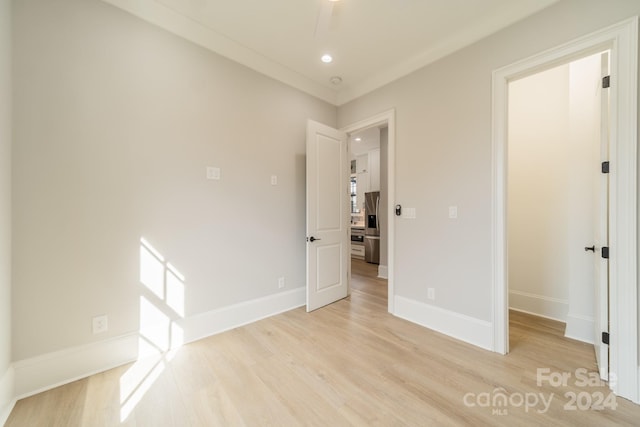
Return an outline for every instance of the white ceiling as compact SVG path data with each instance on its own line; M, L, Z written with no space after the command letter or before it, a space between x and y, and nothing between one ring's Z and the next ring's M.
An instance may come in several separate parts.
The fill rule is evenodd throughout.
M358 156L366 153L369 151L380 148L380 127L373 127L350 135L350 145L352 157Z
M503 28L552 4L558 0L342 0L335 2L322 0L104 0L189 40L262 73L336 105L340 105L390 82ZM332 64L321 63L320 56L328 52L335 58ZM332 76L341 76L342 83L336 86L329 81Z

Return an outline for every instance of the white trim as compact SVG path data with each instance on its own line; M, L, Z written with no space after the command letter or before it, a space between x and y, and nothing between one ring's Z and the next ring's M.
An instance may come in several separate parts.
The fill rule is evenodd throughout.
M130 333L124 335L93 343L74 347L22 360L14 363L15 379L15 396L20 399L48 390L133 361L137 359L138 333Z
M300 287L291 290L213 310L184 319L177 324L184 329L184 343L192 342L201 339L261 320L305 305L306 295L306 287Z
M491 323L455 312L396 295L395 302L396 316L436 331L451 337L491 351L492 343L492 327Z
M569 300L554 298L547 296L513 290L509 290L509 309L523 312L563 322L565 322L569 308Z
M0 426L3 426L6 422L17 400L14 397L14 371L13 366L9 366L6 372L0 378Z
M594 318L592 317L569 313L567 317L565 333L565 337L592 344L594 343Z
M20 361L13 364L15 379L14 395L19 399L33 395L89 376L137 360L139 335L135 332L102 341L49 353ZM303 287L217 309L184 319L179 324L184 330L185 343L190 342L251 323L304 305L306 289Z
M189 41L234 61L271 78L323 100L333 105L337 105L337 91L333 89L320 84L301 74L268 58L263 56L207 26L183 15L158 1L152 0L103 0L104 2L121 9L148 22Z
M637 374L638 362L637 282L636 278L637 254L637 210L636 206L637 190L637 86L638 18L634 17L620 23L497 70L493 71L492 126L492 259L493 351L505 354L508 350L508 313L506 239L506 208L507 90L508 82L550 67L610 48L612 78L611 93L611 152L612 170L610 176L610 204L611 208L610 229L610 306L611 320L610 371L617 374L618 382L612 386L615 393L637 403L640 395L639 379Z
M388 312L394 314L394 300L395 294L394 281L395 237L395 210L394 212L395 201L395 109L391 109L371 117L357 122L340 129L348 134L381 125L386 123L388 130L387 176L387 205L388 203L387 240L388 255L387 264L388 288Z
M378 265L378 273L377 277L383 279L388 279L388 266L384 265Z

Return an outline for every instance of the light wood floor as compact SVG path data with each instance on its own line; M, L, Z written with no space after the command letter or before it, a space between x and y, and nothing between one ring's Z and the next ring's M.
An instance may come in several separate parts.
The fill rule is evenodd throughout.
M303 425L324 426L371 425L390 426L485 426L492 425L589 426L640 425L640 407L618 397L616 410L564 410L568 400L564 393L587 393L583 400L597 393L609 393L605 387L576 387L575 377L570 379L567 386L553 387L546 383L536 386L536 368L547 368L556 373L575 373L576 368L585 367L593 372L595 365L592 346L563 338L563 323L511 312L511 354L503 356L479 349L389 315L386 311L386 281L375 278L375 266L354 260L352 296L309 314L301 308L184 346L154 365L127 365L18 401L6 426L237 426L290 426ZM518 398L543 394L547 402L553 392L550 409L544 413L543 403L526 411ZM512 403L501 407L478 406L483 398L498 393L502 387ZM145 375L155 365L154 369L138 387L136 374Z

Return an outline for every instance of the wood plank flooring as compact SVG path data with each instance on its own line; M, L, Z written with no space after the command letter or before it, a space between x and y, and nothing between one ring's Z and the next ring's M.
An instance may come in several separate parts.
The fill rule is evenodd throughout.
M121 367L18 401L6 426L267 426L501 426L535 425L546 426L640 426L640 407L620 398L616 398L617 409L590 410L588 403L608 395L608 388L601 386L579 386L575 369L584 368L596 372L592 346L564 338L562 323L511 312L511 354L503 356L482 350L389 315L386 311L386 281L375 277L375 266L354 259L351 297L311 313L297 309L187 345L160 359ZM550 374L571 373L566 385L554 387L548 380L537 386L537 368L548 368ZM571 392L581 399L572 411ZM551 403L546 410L542 398ZM506 395L506 405L498 398Z

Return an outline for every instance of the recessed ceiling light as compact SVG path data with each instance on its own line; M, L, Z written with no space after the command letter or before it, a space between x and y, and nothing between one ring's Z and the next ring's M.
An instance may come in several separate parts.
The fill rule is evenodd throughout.
M333 60L332 56L328 54L324 54L321 58L322 62L327 63L331 63Z
M357 137L354 139L357 143L358 142L362 141L362 138L361 137Z
M342 83L342 78L338 76L333 76L328 80L334 85L338 85Z

